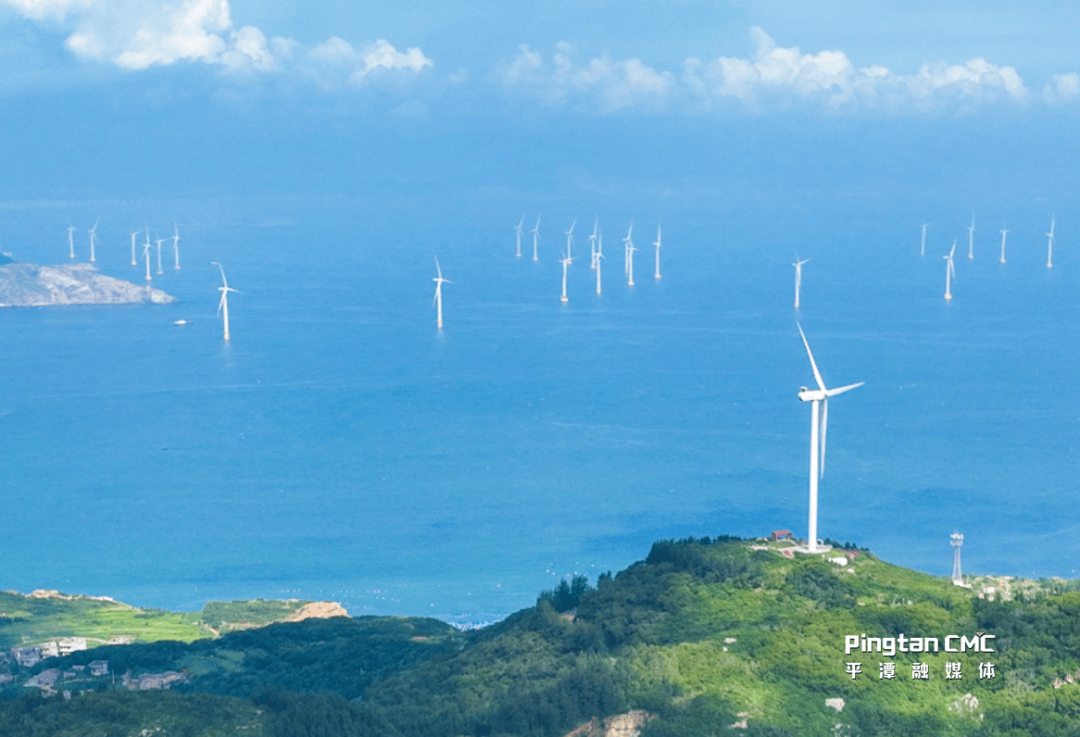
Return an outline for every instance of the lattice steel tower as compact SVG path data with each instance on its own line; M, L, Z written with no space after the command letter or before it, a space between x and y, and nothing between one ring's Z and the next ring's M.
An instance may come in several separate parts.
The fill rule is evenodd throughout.
M961 547L963 543L964 536L956 530L951 536L950 543L954 549L952 579L955 584L962 584L961 559Z

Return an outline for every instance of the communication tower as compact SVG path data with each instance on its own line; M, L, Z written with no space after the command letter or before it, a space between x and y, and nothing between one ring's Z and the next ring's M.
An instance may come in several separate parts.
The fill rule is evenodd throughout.
M963 585L961 566L961 547L963 543L964 536L956 530L951 536L950 543L954 550L953 561L952 580L954 584Z

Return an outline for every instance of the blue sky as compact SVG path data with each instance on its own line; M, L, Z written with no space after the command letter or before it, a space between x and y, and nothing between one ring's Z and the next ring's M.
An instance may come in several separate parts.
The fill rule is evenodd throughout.
M679 0L647 3L554 1L526 4L494 2L438 3L416 0L391 3L280 2L209 0L1 0L0 13L0 120L6 133L0 154L22 176L3 185L3 196L225 193L232 188L364 188L447 179L480 183L497 168L557 180L590 156L612 170L660 173L678 164L690 179L707 176L710 164L759 171L762 162L788 167L777 148L831 162L835 153L868 147L866 154L910 143L913 151L1000 152L1004 144L1028 146L1033 161L1048 155L1060 164L1062 133L1080 110L1080 58L1075 43L1080 7L1055 3L822 3ZM308 171L321 168L321 177L294 176L301 160ZM135 171L140 161L169 176Z

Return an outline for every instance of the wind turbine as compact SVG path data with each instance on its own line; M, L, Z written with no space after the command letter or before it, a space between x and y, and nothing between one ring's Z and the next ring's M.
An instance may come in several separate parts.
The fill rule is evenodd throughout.
M602 253L602 232L598 232L597 248L594 259L596 272L596 292L599 296L601 293L601 266L600 262L605 258Z
M971 224L968 229L969 233L969 251L968 258L973 260L973 234L975 229L974 216L973 214Z
M572 262L572 258L565 254L564 253L561 261L563 268L561 302L568 302L567 289L567 268Z
M926 236L927 228L930 223L923 223L921 227L921 239L920 256L925 256L925 250Z
M521 258L521 243L522 231L524 219L524 214L519 223L515 228L516 232L516 257Z
M661 227L658 222L658 231L657 240L652 244L656 247L655 256L655 279L661 279L660 266L661 233Z
M174 223L174 234L173 238L174 256L174 269L179 271L180 267L178 251L178 243L180 239L178 232L178 227L176 223Z
M157 275L163 275L162 265L161 260L161 244L165 239L160 238L156 240L157 248Z
M73 233L76 229L69 224L68 230L69 240L69 256L72 260L75 258L73 241Z
M541 218L541 215L538 214L536 224L532 230L533 240L533 260L534 262L538 261L537 245L538 243L538 230Z
M437 308L437 328L441 330L443 326L442 313L442 302L441 287L443 283L454 283L442 277L441 270L437 257L435 259L437 270L437 276L432 280L436 282L436 288L433 303Z
M1050 232L1047 233L1048 239L1048 253L1047 268L1052 268L1052 252L1054 239L1055 217L1052 216L1052 220Z
M833 389L827 389L819 371L801 326L797 324L808 355L818 388L814 390L802 387L798 395L800 401L812 403L812 411L810 463L808 552L813 553L818 552L817 537L818 480L823 477L825 462L828 404L828 399L861 386L864 382L849 385Z
M596 269L596 259L597 261L596 249L598 234L598 216L594 222L594 229L592 233L589 237L590 243L590 252L591 256L590 267L592 269Z
M130 234L131 236L131 247L132 259L131 264L137 266L136 249L135 239L139 231L135 231Z
M796 262L792 264L795 268L795 300L794 305L797 310L800 305L801 270L803 264L807 263L811 258L800 260L796 251Z
M1001 250L1000 263L1006 263L1005 251L1006 243L1006 238L1008 230L1003 228L1000 232L1002 236L1001 246Z
M633 271L633 253L638 250L633 244L632 240L630 240L627 247L628 267L628 286L634 286Z
M624 273L629 273L630 251L629 249L632 245L632 233L633 221L631 221L627 236L623 239L624 245Z
M947 261L946 276L946 290L944 296L946 300L952 300L951 289L951 281L955 276L955 271L953 258L956 247L956 242L954 239L954 243L948 255L942 257Z
M565 234L567 237L567 243L566 258L571 258L572 254L573 237L572 235L574 228L576 224L576 217L569 229Z
M99 217L95 223L94 227L89 230L90 242L90 262L96 261L95 256L96 228L100 221Z
M216 261L211 263L219 266L224 286L217 288L222 292L221 299L219 303L218 312L223 315L224 337L224 341L230 341L230 336L228 310L227 295L230 292L240 293L238 291L229 287L224 272L222 264Z
M144 244L143 253L144 257L146 266L146 274L145 279L150 282L152 279L150 268L150 249L151 245L149 241Z

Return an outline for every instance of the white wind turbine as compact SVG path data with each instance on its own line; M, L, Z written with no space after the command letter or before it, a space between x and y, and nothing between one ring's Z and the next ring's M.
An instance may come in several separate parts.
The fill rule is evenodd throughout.
M661 233L661 227L658 222L658 231L657 240L652 244L656 247L655 256L655 273L654 275L657 280L661 279L660 266Z
M602 253L602 232L598 232L597 248L594 259L596 272L596 292L599 296L601 293L601 266L600 262L605 258Z
M594 229L592 233L589 237L590 243L590 251L591 255L590 268L595 270L596 266L596 258L597 260L596 250L598 234L598 216L594 221Z
M632 240L628 240L627 250L628 266L628 286L634 286L633 271L633 253L638 250L633 244Z
M1047 268L1052 268L1052 252L1054 240L1054 236L1055 222L1056 218L1052 216L1051 230L1047 233L1048 239L1048 253Z
M1006 263L1006 258L1005 254L1006 248L1006 238L1008 230L1003 228L1000 232L1002 236L1001 246L1001 250L1000 263Z
M629 273L630 253L630 248L632 244L632 233L633 221L631 221L627 236L623 239L624 245L624 273Z
M178 245L180 238L178 231L178 227L176 223L174 223L174 234L173 238L174 258L174 269L179 271L180 267Z
M921 239L920 256L925 256L925 248L927 228L930 223L923 223L921 227Z
M148 240L144 245L143 252L146 268L146 274L145 278L148 282L152 280L150 262L150 251L151 245Z
M811 260L811 258L800 260L796 251L796 257L797 261L792 264L795 268L795 299L794 306L797 310L800 305L801 272L802 265Z
M522 254L521 253L521 245L522 231L524 219L524 214L519 223L515 228L516 232L516 257L520 258Z
M130 234L131 238L131 251L132 259L131 264L137 266L136 247L135 240L137 235L139 231L135 231Z
M562 287L561 302L568 302L567 289L567 268L572 262L572 258L565 254L564 253L561 262L563 267L562 282Z
M442 302L441 287L443 283L454 283L442 277L441 270L437 257L435 259L437 270L437 277L433 278L436 283L436 288L433 303L437 308L437 328L441 330L443 326L442 311Z
M163 275L162 265L161 260L161 244L165 239L160 238L156 240L157 248L157 275Z
M541 215L539 214L535 225L531 232L533 237L533 260L534 262L538 261L538 254L537 250L538 240L538 230L541 219Z
M953 259L956 247L956 242L954 239L954 243L948 255L943 257L946 261L947 265L946 270L946 290L944 296L946 300L952 300L951 289L951 280L955 278L954 260Z
M968 258L973 260L973 235L975 228L974 216L973 214L971 224L968 229L969 233L969 251Z
M814 390L802 387L798 396L801 401L812 403L812 420L811 429L808 552L813 553L818 552L817 539L818 482L824 473L828 408L828 399L861 386L864 382L849 385L833 389L826 388L800 324L799 331L808 355L818 388Z
M218 288L222 294L218 309L218 313L223 315L224 340L229 342L230 338L227 295L230 292L240 293L236 290L228 286L224 271L223 266L220 262L215 261L210 263L219 266L223 282L223 286Z
M71 259L75 259L73 240L73 232L77 229L69 224L68 230L69 240L69 256Z
M89 230L90 252L90 262L94 262L96 260L95 256L96 228L100 221L99 217L95 223L94 227Z
M572 256L573 235L572 235L574 228L576 225L576 217L569 229L565 234L567 237L567 243L566 258L571 258Z

